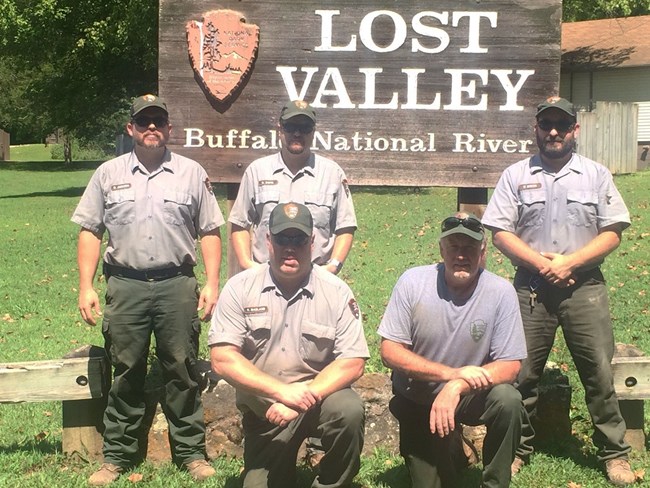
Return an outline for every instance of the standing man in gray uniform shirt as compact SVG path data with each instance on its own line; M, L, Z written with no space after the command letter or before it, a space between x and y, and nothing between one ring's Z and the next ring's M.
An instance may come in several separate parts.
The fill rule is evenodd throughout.
M629 213L606 167L573 152L580 129L572 103L563 98L551 97L537 106L535 130L539 153L507 168L500 179L483 217L483 224L492 230L494 243L517 267L514 283L517 290L526 336L528 356L519 375L519 387L528 415L534 415L538 396L538 384L554 341L556 330L560 325L585 390L585 400L594 425L593 441L609 479L613 484L622 486L636 481L627 457L630 448L624 440L626 428L614 390L611 363L614 350L614 341L605 281L599 266L620 243L622 231L630 225ZM529 421L523 427L522 439L512 470L515 474L533 452L534 431Z
M168 421L173 460L196 480L203 480L215 474L215 470L206 462L205 431L199 373L196 368L200 323L198 310L203 310L201 319L209 321L217 300L221 254L220 227L224 222L206 172L198 163L169 151L166 147L171 131L166 103L155 95L144 95L134 100L126 128L134 143L134 151L102 164L93 175L72 218L81 228L78 245L79 287L79 308L84 321L95 326L96 316L101 315L99 298L92 285L100 256L102 236L107 230L108 238L103 267L107 285L103 330L106 350L114 368L114 376L104 416L104 465L88 479L91 486L100 486L112 483L126 470L138 462L140 432L145 410L144 384L152 331L165 387L164 412ZM196 264L196 241L199 236L207 282L200 293L193 269Z
M369 355L357 303L349 287L339 278L312 263L311 250L314 242L312 217L306 206L292 202L278 205L271 211L267 241L269 252L268 262L235 275L224 287L212 321L208 339L213 370L237 388L237 406L243 412L244 446L243 488L282 488L295 486L296 457L303 440L309 436L320 436L325 453L312 488L329 488L348 487L359 470L361 450L363 446L365 417L362 399L349 387L363 374L365 362Z
M481 268L487 245L482 223L472 215L458 213L442 221L439 247L444 263L417 267L406 271L396 284L378 331L382 338L380 351L384 364L393 369L392 379L394 396L389 408L400 424L400 450L410 474L413 488L454 488L458 486L456 453L461 437L461 422L470 425L486 424L487 430L483 450L482 488L508 488L511 476L510 468L520 436L524 412L519 392L512 385L519 371L521 360L526 357L526 346L515 290L507 281Z
M311 152L316 122L315 110L303 100L289 101L281 110L278 126L281 148L279 153L253 161L244 173L237 197L228 219L232 226L232 240L234 251L241 267L246 270L258 263L266 263L269 257L266 240L269 216L277 204L291 201L302 203L309 208L314 220L314 243L312 257L314 263L325 267L328 271L336 273L340 271L352 245L353 237L357 224L352 200L344 172L336 162Z

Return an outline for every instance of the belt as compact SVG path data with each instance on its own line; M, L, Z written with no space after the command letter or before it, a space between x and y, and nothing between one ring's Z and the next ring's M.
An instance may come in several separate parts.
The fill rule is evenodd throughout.
M171 278L183 275L183 276L194 277L193 265L188 264L184 264L180 266L160 269L144 270L138 270L114 265L104 262L103 265L103 272L107 280L112 276L118 276L135 280L152 282L157 281L162 281Z
M539 279L540 284L546 284L545 280L539 275L522 266L518 266L516 269L516 274L514 280L515 287L522 286L528 286L531 279ZM604 281L604 277L599 266L588 270L574 273L574 275L576 282L573 286L580 285L589 279L593 278L599 281Z

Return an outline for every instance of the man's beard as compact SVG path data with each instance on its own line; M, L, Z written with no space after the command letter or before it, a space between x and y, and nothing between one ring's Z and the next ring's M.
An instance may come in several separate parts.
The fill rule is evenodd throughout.
M542 155L549 159L561 159L573 152L575 148L575 139L572 138L568 139L565 138L561 140L556 138L551 144L562 143L559 148L554 145L549 147L549 141L542 137L537 136L537 142L541 155Z

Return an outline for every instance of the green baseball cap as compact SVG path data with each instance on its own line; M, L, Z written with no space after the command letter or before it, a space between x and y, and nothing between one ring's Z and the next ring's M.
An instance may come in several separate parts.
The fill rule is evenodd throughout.
M132 104L130 114L131 118L135 117L135 116L146 108L155 107L159 108L163 110L168 114L167 106L163 99L151 94L147 94L134 99Z
M571 102L564 98L555 96L549 98L537 106L537 110L536 115L537 119L541 114L541 113L548 109L553 108L559 109L574 118L576 118L576 114L574 106Z
M280 121L286 121L291 118L296 116L303 115L307 117L316 123L316 117L315 110L306 102L302 100L296 100L286 103L282 109L280 116Z
M269 230L272 235L276 235L285 230L290 229L296 229L308 236L312 236L313 222L312 215L306 206L298 203L290 202L291 203L278 204L273 210L270 215L269 222Z

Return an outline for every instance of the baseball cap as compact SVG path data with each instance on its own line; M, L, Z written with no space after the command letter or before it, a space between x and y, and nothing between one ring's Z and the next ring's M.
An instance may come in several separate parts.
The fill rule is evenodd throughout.
M475 240L479 241L483 241L485 236L485 230L479 219L474 214L466 214L466 217L460 217L455 214L448 217L441 222L441 232L440 239L455 234L461 234L466 235Z
M307 207L299 203L289 202L291 203L278 204L271 213L269 220L269 230L272 235L276 235L285 230L290 229L297 229L309 236L312 234L313 224L312 215Z
M295 100L287 103L282 109L280 116L280 121L285 121L293 117L300 115L306 116L310 119L316 124L316 115L314 109L306 102L302 100Z
M147 94L134 99L132 104L130 114L131 118L135 117L135 116L146 108L155 107L159 108L163 110L168 114L167 106L163 99L151 94Z
M571 102L564 98L555 96L549 98L537 106L536 117L539 117L541 113L548 109L552 108L556 108L566 113L575 119L576 115L575 108Z

